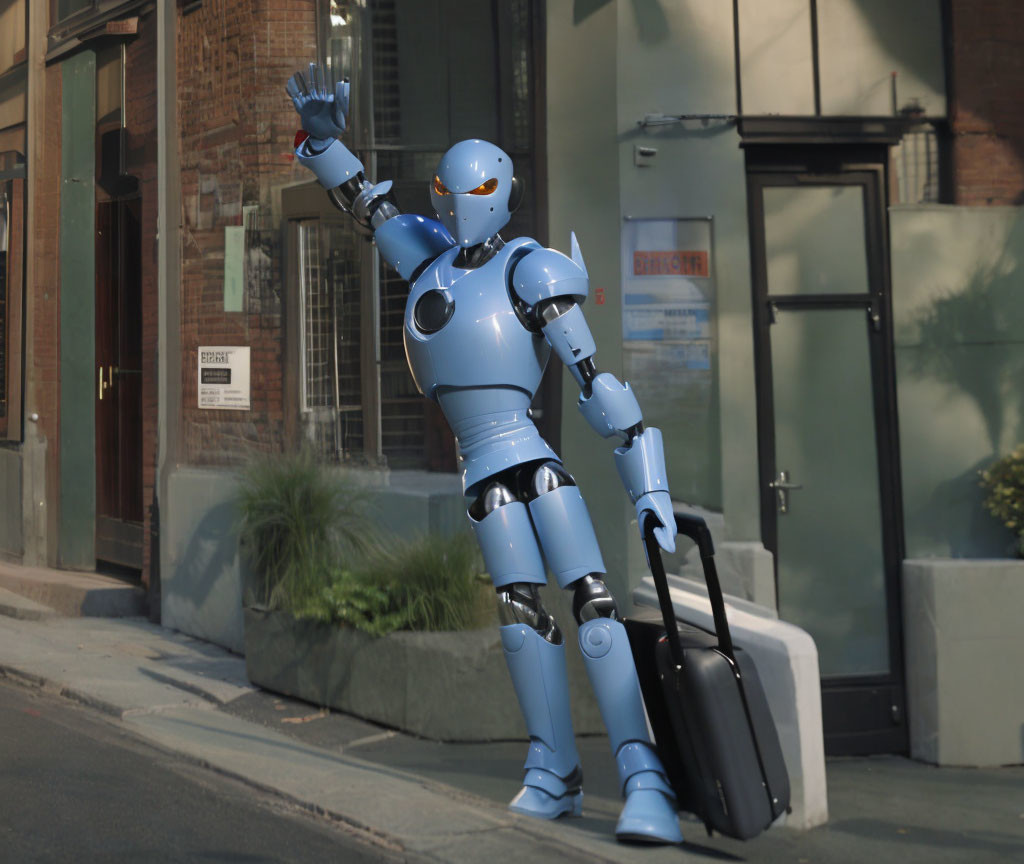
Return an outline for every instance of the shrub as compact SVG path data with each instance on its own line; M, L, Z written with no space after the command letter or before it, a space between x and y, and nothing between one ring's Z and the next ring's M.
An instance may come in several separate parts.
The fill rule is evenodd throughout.
M1024 444L1021 444L1011 453L998 460L981 473L981 486L988 491L983 504L989 512L1003 523L1016 537L1016 549L1018 557L1024 557Z
M384 582L390 586L406 615L405 629L432 631L460 630L483 626L489 621L495 610L494 595L489 578L483 571L482 560L474 537L468 533L460 533L453 536L428 535L398 548L384 563Z
M309 450L294 453L261 457L252 461L242 472L236 500L240 541L256 575L255 600L271 608L294 610L306 607L331 582L331 573L339 567L352 565L364 558L377 544L373 521L367 515L368 496L365 490L344 479L343 475L318 463Z
M428 535L389 551L377 550L358 568L333 570L330 584L294 612L299 616L346 624L380 637L396 630L439 631L462 630L483 626L493 617L494 603L489 578L483 573L479 554L474 538L467 533L450 537Z

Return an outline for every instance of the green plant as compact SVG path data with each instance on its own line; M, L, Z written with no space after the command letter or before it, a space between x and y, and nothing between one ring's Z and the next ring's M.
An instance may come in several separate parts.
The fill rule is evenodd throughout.
M256 458L242 471L236 500L239 538L256 576L255 600L269 607L293 610L306 607L329 584L332 570L340 566L357 562L374 549L377 541L372 520L367 515L368 496L364 490L345 480L342 475L318 463L310 451L304 449L298 452Z
M988 491L983 504L989 512L1003 523L1017 537L1017 555L1024 558L1024 444L1021 444L1012 452L993 463L989 468L981 473L981 486Z
M378 549L357 568L334 568L328 585L293 610L297 616L349 625L375 636L382 636L399 629L423 631L463 630L483 626L493 614L493 594L488 577L481 572L481 560L473 537L467 533L450 537L428 535L389 550Z
M474 537L468 533L460 533L453 536L428 535L400 547L385 559L383 569L384 582L390 586L406 616L405 629L432 631L461 630L484 626L494 611L494 598L489 579L483 571L482 561Z

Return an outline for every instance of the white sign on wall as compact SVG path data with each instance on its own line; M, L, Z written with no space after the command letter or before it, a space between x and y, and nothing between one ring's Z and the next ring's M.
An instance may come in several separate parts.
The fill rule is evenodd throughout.
M250 375L250 347L198 347L198 408L205 409L249 410L251 406Z

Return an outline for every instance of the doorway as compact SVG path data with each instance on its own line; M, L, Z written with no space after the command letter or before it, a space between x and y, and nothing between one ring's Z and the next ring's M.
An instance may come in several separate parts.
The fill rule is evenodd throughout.
M142 386L141 246L140 199L98 201L96 218L96 560L141 570L143 563Z
M826 752L833 756L907 750L899 585L902 539L885 215L885 148L824 148L794 157L794 150L748 151L748 188L752 246L762 537L775 558L778 615L809 632L818 646Z

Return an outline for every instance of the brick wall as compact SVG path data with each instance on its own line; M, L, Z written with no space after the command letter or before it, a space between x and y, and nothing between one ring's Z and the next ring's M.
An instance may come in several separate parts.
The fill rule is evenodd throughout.
M954 186L955 203L965 205L1024 205L1024 35L1024 4L1017 0L950 0L952 44L952 111Z
M214 465L236 464L247 452L279 449L284 436L281 239L272 208L275 187L308 178L290 158L297 120L283 87L289 76L315 58L315 0L206 0L198 10L179 18L178 85L182 199L182 346L183 460L191 464ZM196 359L199 345L250 345L252 411L199 410L197 406ZM224 227L242 224L242 206L257 206L256 230L246 233L247 258L266 262L248 273L242 312L223 311Z

